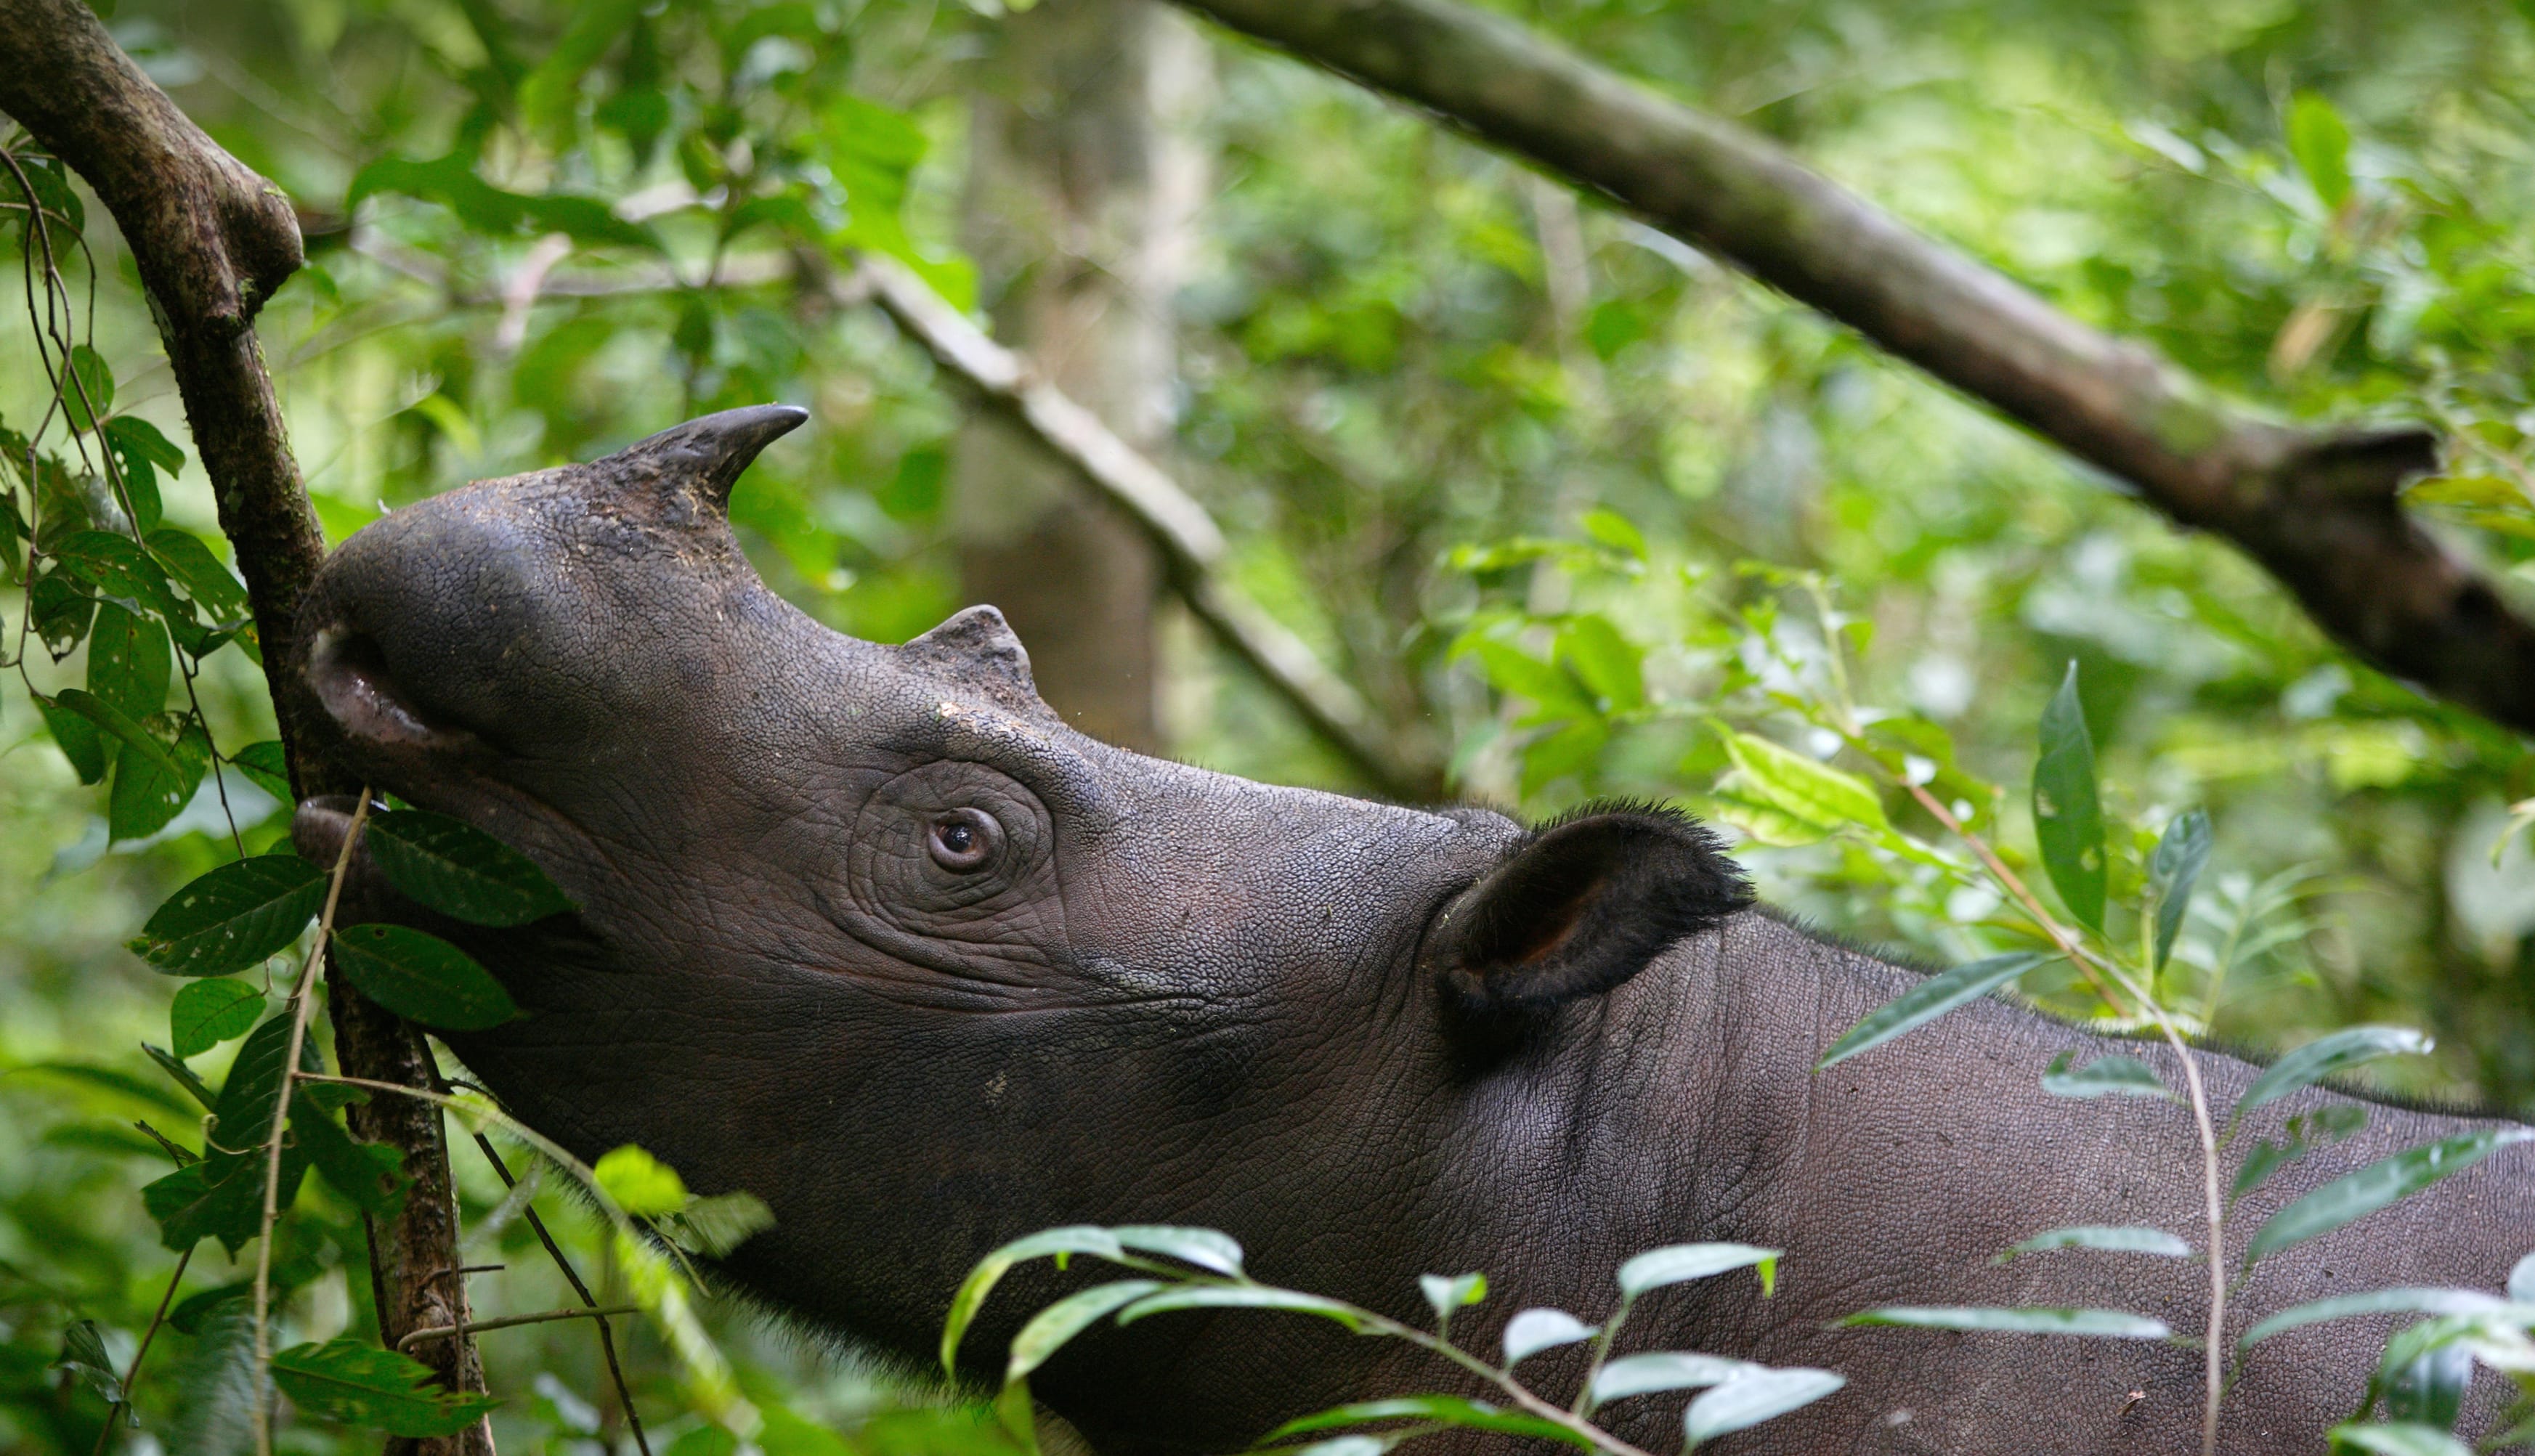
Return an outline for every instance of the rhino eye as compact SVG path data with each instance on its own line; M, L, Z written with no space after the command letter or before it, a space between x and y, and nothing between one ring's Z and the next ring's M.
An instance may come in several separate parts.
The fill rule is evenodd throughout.
M939 816L930 823L927 845L931 858L944 869L966 874L986 867L994 858L1001 836L1000 827L992 818L974 809L959 809Z

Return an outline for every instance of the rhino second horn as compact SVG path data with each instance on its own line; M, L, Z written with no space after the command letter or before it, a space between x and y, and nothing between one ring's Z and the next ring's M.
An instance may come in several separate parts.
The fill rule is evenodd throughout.
M1011 706L1035 708L1041 705L1025 648L996 606L976 605L962 610L903 645L900 650L959 681L976 684Z
M660 488L690 497L702 509L715 516L724 515L732 488L739 475L773 441L807 421L808 411L786 404L763 404L718 412L673 426L585 467L621 488Z

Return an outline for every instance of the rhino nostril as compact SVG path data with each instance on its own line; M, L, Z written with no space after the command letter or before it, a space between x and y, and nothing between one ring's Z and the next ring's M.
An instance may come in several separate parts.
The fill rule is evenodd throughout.
M323 705L345 731L362 738L421 745L447 743L454 734L430 721L401 689L376 640L366 634L343 627L321 630L310 646L307 673L310 685Z

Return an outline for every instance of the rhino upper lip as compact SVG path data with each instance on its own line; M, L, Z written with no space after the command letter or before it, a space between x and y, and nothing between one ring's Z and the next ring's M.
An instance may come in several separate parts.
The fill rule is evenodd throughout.
M440 724L415 705L388 666L378 642L368 635L346 626L320 630L310 644L307 671L308 683L327 711L348 735L374 742L426 748L451 746L468 734Z

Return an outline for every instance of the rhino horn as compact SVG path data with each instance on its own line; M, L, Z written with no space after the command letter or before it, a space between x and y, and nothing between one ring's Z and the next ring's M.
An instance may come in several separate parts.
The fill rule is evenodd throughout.
M928 663L979 688L1006 706L1025 710L1044 710L1037 695L1026 650L999 610L989 604L968 607L901 646L904 655Z
M649 490L659 492L667 505L682 497L698 511L715 516L725 516L733 482L769 444L807 421L809 412L794 405L763 404L722 411L685 422L647 438L584 468L622 491Z

